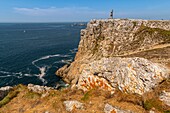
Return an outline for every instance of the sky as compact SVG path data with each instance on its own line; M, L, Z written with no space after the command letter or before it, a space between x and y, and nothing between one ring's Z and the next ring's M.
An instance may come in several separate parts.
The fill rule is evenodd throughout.
M170 20L170 0L0 0L0 22L81 22L85 21L86 22L92 19L103 19L108 18L112 9L114 10L114 18L122 18L143 19L161 19Z

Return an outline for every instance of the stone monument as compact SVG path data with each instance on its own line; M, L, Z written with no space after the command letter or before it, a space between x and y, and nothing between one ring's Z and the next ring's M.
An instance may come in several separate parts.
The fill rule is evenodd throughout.
M110 13L110 19L113 19L113 9Z

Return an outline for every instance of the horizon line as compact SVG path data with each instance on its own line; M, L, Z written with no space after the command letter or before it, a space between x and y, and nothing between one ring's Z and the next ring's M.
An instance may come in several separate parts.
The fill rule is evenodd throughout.
M44 20L44 22L38 21L31 22L30 20L30 22L28 21L23 22L25 21L21 22L23 21L19 22L15 21L17 22L13 21L14 22L0 22L1 23L71 23L78 22L79 23L84 22L82 23L86 22L85 23L92 21L90 20L101 20L110 19L108 18L98 18L94 19L91 19L87 21L88 20L84 21L50 21L52 22L48 21L45 22ZM159 20L170 21L170 19L151 19L137 18L112 18L115 19L122 19L135 20Z

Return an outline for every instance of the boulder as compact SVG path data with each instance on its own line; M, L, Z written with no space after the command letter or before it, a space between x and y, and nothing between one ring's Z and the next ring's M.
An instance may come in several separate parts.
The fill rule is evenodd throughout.
M75 100L70 100L72 101L64 101L64 104L66 108L66 110L71 112L72 110L77 109L83 109L84 108L82 103L79 102Z
M0 90L0 100L2 100L6 95L7 97L7 95L9 92L9 90L10 92L13 87L9 86L4 86L6 87L1 87Z
M104 108L104 112L107 113L134 113L132 111L128 110L123 110L117 107L111 105L107 103Z
M162 92L159 97L161 101L163 101L166 105L170 106L170 91L162 91Z
M162 65L156 63L152 63L152 62L147 60L147 59L135 57L133 58L125 58L116 57L112 58L103 58L85 65L84 66L81 73L80 74L79 81L77 82L77 86L79 89L88 90L98 87L111 91L117 88L124 92L131 93L136 93L141 95L146 92L150 90L160 83L160 82L169 77L169 70L165 67Z
M38 93L42 93L47 92L51 89L54 89L52 87L42 86L38 85L28 84L27 88L31 91Z

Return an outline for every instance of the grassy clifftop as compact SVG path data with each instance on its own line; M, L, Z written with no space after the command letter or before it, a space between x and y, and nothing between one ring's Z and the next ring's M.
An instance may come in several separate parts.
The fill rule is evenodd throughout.
M163 90L167 92L170 88L170 81L169 79L164 81L157 87L152 91L145 94L143 96L135 94L126 94L118 90L116 91L114 95L111 95L110 92L102 90L97 89L93 89L87 92L83 92L82 90L72 89L68 88L60 90L50 90L46 92L37 93L37 92L30 91L26 86L20 85L17 86L13 88L13 89L4 99L0 101L1 106L0 109L0 113L46 113L44 112L53 113L67 113L66 108L63 102L67 100L76 100L82 103L83 103L84 109L75 109L71 112L80 113L78 112L87 113L95 112L98 113L103 113L104 111L105 104L108 103L113 106L126 110L128 110L139 113L143 113L151 110L151 109L157 112L168 113L170 112L170 108L164 103L159 99L159 96ZM7 99L8 101L5 100Z

